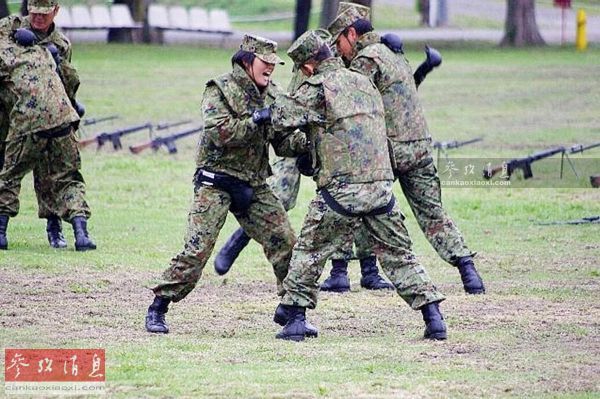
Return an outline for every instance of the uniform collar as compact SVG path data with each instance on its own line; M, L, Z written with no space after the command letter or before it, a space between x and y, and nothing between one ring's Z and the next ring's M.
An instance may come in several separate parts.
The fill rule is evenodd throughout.
M380 43L380 37L377 33L373 32L370 32L363 34L357 41L355 45L356 51L360 51L366 47L372 44Z

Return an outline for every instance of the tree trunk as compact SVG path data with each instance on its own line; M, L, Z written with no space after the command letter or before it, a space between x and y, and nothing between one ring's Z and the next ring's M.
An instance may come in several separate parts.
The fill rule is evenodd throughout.
M327 28L333 20L337 14L339 4L339 0L324 0L322 6L322 10L320 20L320 28Z
M511 46L518 47L546 45L540 33L536 22L535 13L535 0L507 0L507 11L505 23L505 34L500 44L502 46Z
M133 40L132 33L132 29L122 28L112 28L108 30L108 43L131 43ZM129 8L132 15L134 15L135 11L135 6L136 0L114 0L113 4L126 4Z
M296 0L295 20L294 29L294 40L304 33L308 28L310 17L311 5L311 0Z
M26 0L22 0L20 10L22 16L27 16L28 14L28 1Z
M9 10L8 5L6 0L0 0L0 18L3 18L9 15Z

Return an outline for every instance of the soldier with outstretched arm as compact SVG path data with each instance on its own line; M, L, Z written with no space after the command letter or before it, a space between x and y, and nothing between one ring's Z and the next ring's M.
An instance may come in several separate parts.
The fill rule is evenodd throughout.
M265 254L273 268L279 293L283 294L282 285L287 273L295 236L285 210L265 180L270 175L269 158L269 145L273 146L279 155L288 156L307 151L306 135L290 135L279 141L268 121L268 106L272 104L280 90L271 77L276 65L284 62L276 55L277 43L257 36L245 35L239 50L232 58L232 71L207 82L202 102L202 111L204 128L199 140L194 181L194 195L183 250L173 258L161 277L151 288L155 296L147 312L145 325L148 332L157 333L168 333L165 315L171 302L178 302L187 296L195 287L212 252L217 237L230 211L250 236L262 245ZM316 336L317 332L312 326L307 325L308 336Z

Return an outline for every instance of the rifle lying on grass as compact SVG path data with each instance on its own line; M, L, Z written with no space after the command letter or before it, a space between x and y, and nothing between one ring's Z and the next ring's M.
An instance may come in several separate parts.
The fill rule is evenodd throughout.
M533 162L561 153L561 161L560 176L562 179L563 171L563 166L564 158L566 157L577 178L578 175L568 156L570 154L580 153L586 150L600 146L600 142L587 146L579 145L575 145L567 149L562 146L553 148L543 151L538 152L526 157L513 159L491 168L487 168L483 170L483 177L486 179L490 179L499 172L503 171L505 175L503 177L509 179L515 171L519 169L522 170L524 179L528 179L533 177L531 166Z
M139 153L145 149L152 148L155 152L163 145L167 148L169 153L172 154L177 153L177 148L175 144L175 141L202 131L203 127L196 128L177 133L167 136L161 137L157 137L149 141L135 145L129 147L130 151L135 154Z
M120 118L119 117L118 115L113 115L111 116L104 117L98 118L87 118L82 120L82 125L85 126L93 125L99 123L116 119Z
M95 142L96 141L98 149L102 147L105 143L110 141L112 143L115 150L118 150L122 148L122 144L120 139L122 136L146 129L150 129L149 130L151 134L153 126L150 122L143 124L134 126L121 129L111 132L107 132L101 133L93 137L79 141L80 147L85 147Z
M446 150L459 148L464 146L478 142L483 141L483 138L479 137L474 139L463 141L455 141L457 140L451 141L439 142L437 141L433 143L433 148L438 149L437 156L437 163L439 166L440 152L444 152L447 156Z
M591 224L600 224L600 216L591 216L587 217L584 217L580 219L571 220L563 221L541 222L535 223L538 225L568 225Z

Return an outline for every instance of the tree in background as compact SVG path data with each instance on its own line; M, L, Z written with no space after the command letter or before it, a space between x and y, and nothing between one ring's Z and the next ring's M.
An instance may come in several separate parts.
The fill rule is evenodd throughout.
M510 46L519 47L528 46L545 45L545 42L540 33L537 24L535 16L535 0L507 0L507 13L505 23L505 34L500 44L502 46Z
M114 0L114 4L126 4L129 8L134 21L143 22L145 19L148 1L144 0ZM125 43L133 41L133 33L131 29L125 28L110 28L108 34L108 42L112 42Z
M9 15L9 10L8 5L6 0L0 0L0 18L3 18Z
M304 33L308 28L310 17L310 13L312 4L312 0L297 0L296 3L295 17L294 30L294 40Z

